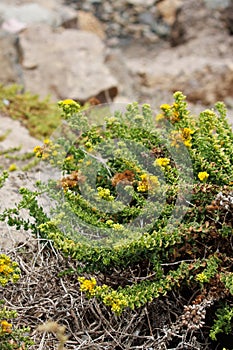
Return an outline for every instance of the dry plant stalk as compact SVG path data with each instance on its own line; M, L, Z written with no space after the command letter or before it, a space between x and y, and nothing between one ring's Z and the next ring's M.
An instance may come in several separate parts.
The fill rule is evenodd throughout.
M59 323L52 321L50 321L38 326L37 330L40 332L45 332L49 333L50 332L55 334L59 342L57 350L66 350L66 348L64 346L68 339L68 336L65 335L65 330L66 330L65 326L62 326L58 324Z

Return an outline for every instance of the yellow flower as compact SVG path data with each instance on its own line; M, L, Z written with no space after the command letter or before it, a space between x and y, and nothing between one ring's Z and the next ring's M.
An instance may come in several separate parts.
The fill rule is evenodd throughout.
M90 293L90 294L94 295L95 291L94 290L96 286L97 283L95 278L92 277L90 280L83 278L85 277L82 277L78 278L78 280L80 284L80 290L86 292Z
M154 163L154 165L157 165L161 167L165 167L170 164L170 159L166 158L157 158Z
M146 192L148 189L148 187L147 183L139 182L139 185L137 187L137 191L140 192Z
M70 99L66 99L60 102L64 105L69 105L76 104L76 102L74 100Z
M105 189L101 187L98 187L97 189L98 193L98 197L102 198L109 201L113 201L114 199L114 198L111 194L109 189Z
M12 331L12 324L9 323L5 320L1 321L0 320L1 329L3 333L11 333Z
M204 273L204 272L200 273L196 275L196 280L200 282L201 283L203 283L208 282L208 278Z
M121 311L121 305L122 307L120 300L115 300L112 305L111 308L113 312L118 313Z
M44 139L43 143L44 141L44 144L49 144L51 142L50 139Z
M191 140L185 140L184 143L185 146L191 148L192 144L191 145Z
M0 285L4 287L10 280L14 282L18 280L20 276L19 274L19 270L18 265L16 262L12 262L10 258L6 255L4 254L0 254Z
M10 165L8 169L11 173L12 172L16 170L17 170L17 168L16 163L15 165L14 163Z
M159 185L159 182L157 176L145 174L141 174L143 175L140 175L141 181L138 182L137 191L140 192L145 192L154 188L154 187Z
M160 107L161 110L166 111L170 110L171 108L172 107L168 104L162 104Z
M124 229L124 226L118 223L114 223L116 224L112 224L112 228L115 230L120 230Z
M194 132L192 129L188 128L184 128L182 131L182 135L185 140L189 139Z
M43 152L42 155L42 159L44 160L49 158L49 154L45 152Z
M109 220L106 221L106 223L108 226L112 226L114 223L114 221L109 219Z
M33 150L34 154L35 152L36 157L38 157L38 158L42 156L43 150L41 146L35 146Z
M155 120L158 121L159 121L165 118L164 114L160 113L156 115Z
M199 172L198 174L198 178L201 179L199 180L203 182L204 181L208 179L209 175L205 170L204 172Z

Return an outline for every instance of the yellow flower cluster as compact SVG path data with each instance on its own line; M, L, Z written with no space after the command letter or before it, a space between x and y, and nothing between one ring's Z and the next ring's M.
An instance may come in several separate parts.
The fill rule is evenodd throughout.
M157 158L154 163L154 165L157 165L163 168L163 167L167 167L170 163L170 159L168 158Z
M189 128L184 128L182 131L182 136L183 142L186 147L191 147L192 145L191 143L192 137L191 135L195 132Z
M78 280L80 284L80 289L81 291L89 293L92 297L93 296L95 295L95 291L96 285L97 284L96 279L92 277L91 279L86 279L83 277L79 277Z
M112 227L114 230L118 230L119 231L124 229L124 226L122 224L116 223L112 225Z
M4 254L0 254L0 285L4 286L3 287L10 281L17 282L20 276L20 268L19 270L18 265L16 262L12 262L10 258L6 255Z
M42 157L43 152L43 148L40 146L35 146L33 150L33 152L34 152L36 157L38 158Z
M41 146L35 146L33 150L34 153L37 158L41 158L43 160L49 159L51 164L54 164L56 160L57 165L58 163L58 158L62 159L63 162L64 160L63 154L65 156L62 152L58 153L60 145L53 143L50 139L46 139L42 142L45 143Z
M65 114L67 115L78 112L80 109L80 105L75 101L71 99L66 99L58 102L58 106L62 108Z
M140 174L141 181L138 182L137 191L140 192L147 192L149 190L153 189L159 185L158 177L153 175L143 174L141 176Z
M171 105L167 104L162 104L160 107L160 109L166 112L167 111L171 109Z
M106 305L111 307L111 310L117 314L120 314L121 310L128 306L128 303L126 299L123 294L113 290L105 295L103 298L103 303Z
M169 120L173 123L178 122L180 119L179 104L175 103L171 104L173 105L166 104L162 104L160 107L160 108L162 111L162 113L157 114L156 118L156 122L157 121L161 120L165 118Z
M114 198L111 194L109 189L105 189L101 187L98 187L97 189L98 193L98 197L102 198L108 201L113 201L114 199Z
M199 172L198 175L199 180L203 182L207 180L209 176L209 174L205 171L203 172Z
M0 330L0 334L3 333L11 333L12 331L12 324L7 322L6 320L2 320L1 322L0 320L0 326L1 326Z
M172 139L171 145L177 147L179 147L179 144L182 143L187 147L190 148L192 145L191 141L192 139L192 135L194 132L195 131L189 128L184 128L180 131L172 131L171 136L171 141Z
M114 221L112 220L107 220L106 223L107 225L115 230L120 230L124 229L124 226L118 223L114 223Z
M195 279L199 282L202 283L208 282L208 277L206 276L204 272L197 274Z
M125 296L121 293L115 290L111 290L111 288L105 284L101 286L97 286L97 284L96 279L92 277L91 279L85 279L85 277L79 277L78 280L80 284L80 290L87 293L89 296L94 297L94 296L101 299L105 305L111 307L111 310L117 314L120 314L122 310L128 306L128 302Z

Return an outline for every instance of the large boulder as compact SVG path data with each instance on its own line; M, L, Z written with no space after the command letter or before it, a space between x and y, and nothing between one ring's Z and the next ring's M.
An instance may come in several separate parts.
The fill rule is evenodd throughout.
M20 35L20 40L24 55L22 64L23 68L24 81L26 89L43 96L49 94L55 99L63 99L68 97L83 102L94 96L98 97L102 101L109 99L113 99L117 94L117 83L104 63L105 59L105 46L98 36L92 33L73 29L61 29L54 31L48 26L37 25L29 28Z

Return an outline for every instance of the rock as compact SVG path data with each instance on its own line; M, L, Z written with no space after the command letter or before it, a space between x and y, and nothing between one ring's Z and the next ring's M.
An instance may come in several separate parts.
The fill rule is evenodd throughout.
M147 11L145 12L141 12L143 13L139 14L139 21L144 24L146 24L152 26L155 20L155 18L153 14L151 12Z
M92 33L71 29L53 31L50 27L43 25L38 25L27 29L25 32L20 34L20 41L24 52L23 67L24 80L26 89L43 97L50 93L54 100L70 98L83 102L94 96L98 96L101 102L107 99L113 99L117 94L117 83L104 63L105 57L105 46L98 36ZM26 69L29 67L36 67L33 69Z
M165 23L171 26L172 25L173 25L176 19L178 9L179 9L182 3L182 0L163 0L157 4L157 8L163 19Z
M78 11L78 17L77 15L78 21L78 27L80 30L87 31L93 33L98 36L101 40L104 40L106 37L103 25L93 14L88 12L82 11Z
M153 43L157 41L158 36L163 37L167 37L170 32L169 25L161 19L161 14L157 9L157 4L161 3L157 0L133 0L103 1L95 1L85 0L81 2L74 1L76 8L82 11L86 9L86 5L89 4L89 11L97 17L104 26L107 39L111 39L113 37L122 38L130 40L139 39L145 39L145 43ZM169 6L173 8L173 2Z
M135 6L150 6L154 5L157 1L155 0L127 0L127 3Z
M21 147L17 153L14 153L16 157L21 155L25 152L31 152L36 145L40 142L29 135L28 130L20 124L20 122L7 117L0 114L0 125L1 135L9 131L11 131L4 140L0 144L0 151L5 151L11 148ZM31 170L30 174L19 170L9 173L9 177L4 185L0 190L0 212L2 212L4 208L13 208L22 198L19 192L20 187L26 187L34 190L36 189L33 184L40 178L40 174ZM16 228L8 226L6 222L0 222L0 251L12 248L16 244L30 239L30 235L22 229L18 231ZM1 165L4 169L8 169L9 165L15 161L0 154L0 161ZM17 160L17 165L21 166L21 161Z
M224 9L222 14L222 18L225 24L228 31L229 31L230 35L233 35L233 1L228 7Z
M2 3L4 4L0 4L0 12L2 13L5 20L8 20L13 18L21 22L28 24L42 23L46 23L50 25L56 25L57 19L55 13L46 8L39 5L40 4L34 3L25 4L18 6L10 6L6 4Z
M222 9L226 8L231 5L230 4L231 0L204 0L207 7L214 9Z
M4 2L0 4L0 13L2 14L3 22L15 21L15 22L24 24L24 26L39 23L45 23L54 27L59 26L63 26L67 28L77 27L77 11L67 6L58 3L53 0L45 1L39 0L35 0L35 2L22 4L17 6L15 5L10 5Z
M10 33L15 33L13 34L19 33L27 28L27 26L26 24L15 19L10 19L2 23L2 29Z
M137 57L126 58L125 61L132 76L134 82L134 86L138 85L138 89L144 98L146 92L152 98L162 91L166 91L171 93L177 90L183 91L187 96L189 101L195 102L199 102L205 105L211 105L220 100L224 100L228 96L233 96L233 73L231 48L233 45L233 38L229 37L227 45L229 50L224 53L224 59L217 48L223 41L224 33L215 34L215 44L214 48L210 38L201 37L191 41L185 45L173 48L172 52L169 48L164 48L161 52L147 58L149 56L139 51Z
M178 9L175 21L172 26L171 30L170 39L172 46L181 45L201 35L208 35L211 31L216 30L222 30L223 26L219 18L219 13L215 13L212 9L205 7L205 4L203 0L190 1L184 0L183 1Z
M21 50L17 36L5 32L0 30L0 84L6 84L15 83L22 84L22 78L21 74L20 63L22 59L22 55Z
M61 5L61 6L58 7L56 11L57 19L57 26L62 26L65 28L77 28L77 11L70 7Z

